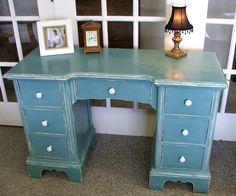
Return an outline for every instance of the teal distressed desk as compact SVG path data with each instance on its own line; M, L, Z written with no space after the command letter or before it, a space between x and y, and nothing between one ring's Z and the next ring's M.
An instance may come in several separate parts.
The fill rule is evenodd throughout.
M43 170L53 170L65 172L71 181L82 181L84 177L85 159L90 148L95 146L95 131L91 116L91 109L89 99L102 99L107 98L141 102L149 104L156 110L157 125L154 132L152 162L149 177L149 188L154 189L162 189L166 181L192 182L194 192L208 192L210 179L209 166L209 160L216 117L221 90L226 87L226 82L219 64L214 54L201 52L189 52L187 57L178 60L166 57L163 52L154 50L110 49L104 49L102 53L84 54L82 50L77 48L73 54L44 57L40 57L38 48L31 53L7 73L4 77L13 80L21 112L29 153L26 164L29 174L33 177L41 177Z

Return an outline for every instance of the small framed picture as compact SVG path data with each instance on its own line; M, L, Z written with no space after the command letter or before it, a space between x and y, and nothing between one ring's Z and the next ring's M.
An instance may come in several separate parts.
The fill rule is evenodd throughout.
M54 55L72 53L74 53L74 49L72 32L72 28L71 21L68 19L64 20L43 21L41 21L37 22L38 35L39 41L40 54L41 56Z

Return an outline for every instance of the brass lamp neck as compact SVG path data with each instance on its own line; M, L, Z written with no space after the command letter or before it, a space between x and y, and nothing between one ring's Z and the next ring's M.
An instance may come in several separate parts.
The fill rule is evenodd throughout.
M172 39L174 43L174 48L172 49L173 53L175 51L180 51L180 49L179 45L182 40L181 33L180 31L176 30L175 29L174 36Z

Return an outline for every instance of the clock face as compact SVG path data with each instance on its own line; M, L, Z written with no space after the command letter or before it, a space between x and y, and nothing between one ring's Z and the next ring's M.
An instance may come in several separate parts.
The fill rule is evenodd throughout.
M98 44L97 31L86 31L86 43L87 47L93 47L98 46Z

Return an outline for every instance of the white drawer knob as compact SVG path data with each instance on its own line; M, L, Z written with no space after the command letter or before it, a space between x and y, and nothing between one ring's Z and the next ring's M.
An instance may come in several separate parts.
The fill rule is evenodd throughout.
M187 129L183 129L181 132L183 136L188 136L189 135L189 131Z
M53 148L52 149L52 145L51 145L46 148L47 152L52 152Z
M192 105L192 101L190 99L186 99L184 103L185 105L189 107L190 106Z
M36 94L36 98L41 99L42 99L43 95L42 92L37 92Z
M109 88L108 92L110 92L108 93L112 95L116 93L114 92L116 92L114 88Z
M47 120L43 120L41 123L41 124L43 127L47 127L48 125L48 121Z
M179 162L183 163L186 162L186 158L183 156L182 156L179 158Z

